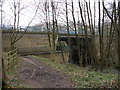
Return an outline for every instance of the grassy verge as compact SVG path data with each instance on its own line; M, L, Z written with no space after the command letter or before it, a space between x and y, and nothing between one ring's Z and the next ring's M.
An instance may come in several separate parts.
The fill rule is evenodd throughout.
M55 69L59 70L68 75L73 82L75 88L114 88L118 87L118 76L116 72L116 74L112 73L108 70L108 72L107 73L97 72L93 71L95 70L90 70L87 66L86 68L84 67L79 67L74 65L68 64L59 63L54 60L51 60L39 57L40 56L28 56L34 58L46 64Z
M17 75L17 71L21 64L22 64L23 60L19 57L18 58L17 56L15 65L9 68L9 72L8 70L6 74L7 74L7 82L10 86L12 88L28 88L30 87L21 83L23 82L19 80Z

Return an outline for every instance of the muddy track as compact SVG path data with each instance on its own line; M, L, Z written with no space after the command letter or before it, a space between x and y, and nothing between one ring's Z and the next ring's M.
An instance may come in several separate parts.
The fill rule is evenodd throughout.
M28 57L22 57L24 61L22 64L22 65L17 72L20 80L24 81L22 82L30 86L32 87L30 88L71 88L72 86L71 80L68 77L68 76L59 71L55 70L48 66L44 64L43 63L36 60L32 58Z

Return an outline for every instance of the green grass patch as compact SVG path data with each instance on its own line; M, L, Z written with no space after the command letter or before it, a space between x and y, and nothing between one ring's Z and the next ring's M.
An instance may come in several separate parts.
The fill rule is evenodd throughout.
M68 64L60 63L54 60L50 60L45 58L41 58L40 56L28 56L34 58L48 65L54 69L61 71L70 77L70 78L73 82L75 88L114 88L118 87L118 77L117 73L115 74L116 73L106 72L108 73L97 72L93 70L89 70L88 67L79 67L75 65L71 64Z

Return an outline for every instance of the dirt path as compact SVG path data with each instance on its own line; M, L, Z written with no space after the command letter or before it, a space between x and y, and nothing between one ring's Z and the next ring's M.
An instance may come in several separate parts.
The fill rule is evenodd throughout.
M50 67L32 58L27 57L23 57L24 61L22 65L19 69L18 71L18 75L20 80L23 80L24 83L30 85L32 89L33 88L68 88L72 87L72 84L69 78L67 78L69 77L63 74L63 73L53 69Z

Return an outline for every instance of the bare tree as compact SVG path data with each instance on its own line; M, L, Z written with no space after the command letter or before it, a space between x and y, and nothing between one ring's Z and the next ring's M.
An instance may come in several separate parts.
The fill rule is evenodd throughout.
M2 1L0 1L1 11L1 22L0 35L0 72L2 72L1 69L2 71ZM3 77L2 73L0 73L0 89L2 86L2 75Z
M23 10L23 6L21 9L20 6L20 0L17 2L14 0L13 8L14 12L14 23L13 32L10 37L11 39L10 51L11 50L13 50L15 46L15 43L22 38L30 25L35 18L37 14L37 10L38 10L37 8L33 17L29 23L28 24L24 32L21 36L18 36L19 30L18 31L19 26L19 22L20 14L21 10ZM18 20L17 21L17 19L18 19Z
M4 1L5 0L0 0L0 4L1 10L0 8L1 20L0 18L1 22L0 33L0 73L1 71L0 76L0 88L2 88L2 83L6 83L7 76L6 75L6 71L5 64L3 59L2 48L2 29L3 15L3 7L2 9Z
M50 25L50 19L49 6L49 2L45 2L45 11L46 21L45 19L46 23L46 26L48 34L48 38L50 51L50 52L52 56L52 45L51 42L52 44L51 39L51 35L50 28L51 30Z
M10 36L10 44L9 48L10 46L9 51L8 53L12 56L14 57L16 54L16 52L13 52L15 48L16 51L15 43L16 45L16 42L20 40L24 35L30 25L35 18L35 17L37 14L37 10L36 8L35 15L34 16L28 24L28 25L22 35L18 35L19 33L19 26L20 14L21 10L26 9L24 7L20 8L21 2L20 4L20 0L17 1L15 0L13 2L13 14L14 18L13 22L14 20L13 26L14 24L13 29L12 31L11 29L12 33ZM4 59L2 54L2 65L3 71L2 69L4 81L5 85L6 83L7 78L6 73L8 71L6 71ZM10 57L7 57L9 62L11 59L14 64L14 58L10 59ZM1 18L1 28L2 26L2 16ZM1 29L0 31L1 33ZM2 39L1 37L0 39Z
M120 46L119 48L120 44L120 0L118 3L118 65L120 65ZM118 86L120 89L120 74L118 77L118 82L119 86ZM120 71L120 66L119 69Z
M65 2L66 11L65 9L66 13L66 23L67 29L66 27L67 31L68 41L69 50L67 51L69 51L69 55L71 55L71 47L70 36L69 27L69 23L68 19L69 21L68 16L68 9L67 0ZM68 57L71 58L71 56Z
M54 55L56 53L55 46L56 46L55 43L55 35L56 37L55 30L56 32L55 23L55 6L53 1L51 2L52 12L52 36L53 40L52 38L53 42L52 40L53 48Z
M80 60L80 47L78 35L77 31L76 22L74 14L74 10L73 1L72 2L72 14L74 26L75 36L76 34L76 40L77 48L76 48L78 52L77 51L78 55L79 62L83 62L81 61ZM77 62L76 61L76 63L77 63ZM82 64L81 63L81 65L82 65Z
M61 52L63 63L65 63L65 61L63 49L62 45L60 40L58 39L60 41L58 41L60 45ZM56 30L57 32L55 33L59 36L57 37L60 38L58 27L58 22L56 18L55 16L55 18Z

